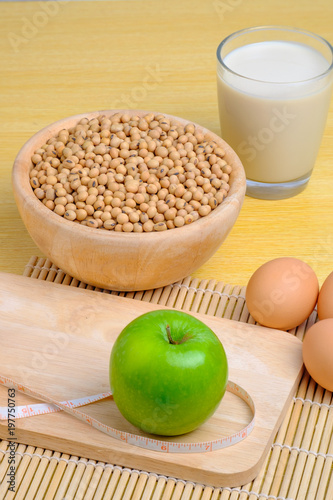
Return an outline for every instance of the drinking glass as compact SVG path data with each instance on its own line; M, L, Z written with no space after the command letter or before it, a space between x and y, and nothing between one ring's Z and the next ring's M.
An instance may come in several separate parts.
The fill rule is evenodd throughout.
M306 187L315 163L324 131L331 97L333 77L333 48L330 43L320 36L297 28L278 26L259 26L235 32L224 39L219 45L217 51L217 83L219 112L222 138L231 145L240 158L245 168L247 180L247 195L258 198L269 199L280 199L296 195Z

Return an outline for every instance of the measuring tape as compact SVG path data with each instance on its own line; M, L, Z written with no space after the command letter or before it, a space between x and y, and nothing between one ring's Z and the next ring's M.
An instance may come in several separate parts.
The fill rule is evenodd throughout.
M239 397L247 403L253 413L253 417L250 423L240 431L229 436L210 441L193 443L168 441L164 441L117 430L76 409L77 408L112 396L111 392L96 395L72 400L59 402L48 396L40 393L24 385L20 384L9 378L0 375L0 384L6 387L25 394L48 404L38 404L15 407L15 413L9 410L13 408L0 407L0 420L6 420L9 418L20 418L29 417L51 413L63 410L65 412L86 423L92 427L110 436L123 442L153 451L157 451L169 453L196 453L213 451L225 448L235 444L243 440L250 434L254 427L255 419L255 405L249 393L236 383L229 381L226 389Z
M58 412L62 411L60 407L53 404L35 404L31 405L15 406L15 410L14 414L12 418L18 419L23 418L41 415ZM65 401L60 402L60 404L73 408L81 407L90 404L107 398L112 396L112 392L107 392L96 395ZM0 407L0 420L8 420L8 415L11 415L12 411L7 407Z

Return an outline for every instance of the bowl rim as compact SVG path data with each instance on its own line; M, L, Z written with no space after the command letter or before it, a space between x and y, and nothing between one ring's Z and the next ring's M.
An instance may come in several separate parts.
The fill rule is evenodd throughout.
M85 237L104 239L108 238L111 242L120 238L123 242L125 237L129 240L135 237L137 242L148 238L161 239L165 235L179 237L185 237L193 232L200 231L200 227L212 223L223 213L226 217L235 211L235 203L241 207L245 198L246 184L245 170L238 156L231 146L215 133L193 121L165 113L148 110L128 109L116 109L82 113L57 120L38 131L23 144L16 157L12 169L12 183L15 195L19 195L34 213L39 217L44 215L54 227L67 228L68 231L75 230L76 234ZM84 118L92 119L101 115L110 116L117 113L140 115L144 115L149 113L162 114L167 118L177 121L181 124L192 124L202 133L218 143L224 150L227 155L231 155L233 162L228 162L232 167L232 181L229 192L223 202L206 216L202 217L190 224L177 228L168 229L164 231L156 231L136 233L132 232L112 231L101 228L93 228L68 220L49 209L36 197L31 186L28 175L22 180L22 171L27 168L26 163L31 163L31 149L37 149L39 139L41 144L63 128L70 128L69 123L75 123Z

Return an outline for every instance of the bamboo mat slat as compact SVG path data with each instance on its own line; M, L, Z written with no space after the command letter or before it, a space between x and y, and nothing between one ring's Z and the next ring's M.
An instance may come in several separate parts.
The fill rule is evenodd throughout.
M155 474L90 460L86 457L77 457L20 444L16 444L16 493L8 491L6 476L8 470L9 442L0 440L0 500L24 499L49 500L110 500L270 500L333 500L333 404L332 393L318 386L305 371L298 388L259 474L251 483L234 488L216 488ZM202 313L249 323L255 323L247 309L245 301L245 287L235 286L212 280L199 280L188 277L180 282L162 288L140 292L124 293L98 289L74 279L59 269L49 260L33 256L25 267L24 275L33 278L96 291L96 293L109 293L183 310ZM317 319L315 310L304 323L289 333L302 340L306 331Z

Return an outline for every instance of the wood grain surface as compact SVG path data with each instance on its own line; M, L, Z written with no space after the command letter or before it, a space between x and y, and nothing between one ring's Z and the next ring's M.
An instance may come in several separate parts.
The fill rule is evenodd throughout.
M103 461L114 462L120 465L160 473L215 486L235 486L252 480L260 469L299 382L303 369L301 341L289 333L207 315L193 314L212 328L223 344L228 358L230 379L243 387L251 395L256 407L256 418L254 430L245 440L228 448L208 453L180 454L161 453L147 450L113 439L66 414L59 413L16 420L15 435L19 442ZM126 324L142 313L163 307L132 299L65 286L6 273L0 273L0 358L1 374L60 401L107 392L109 388L108 370L110 353L114 340ZM191 442L217 439L240 430L251 420L251 413L243 401L228 392L214 415L197 430L184 436L168 439ZM141 433L121 416L112 400L106 400L84 408L84 412L113 427L136 434ZM0 406L7 405L8 391L3 386L0 390ZM31 399L17 395L16 404L33 404ZM0 437L6 439L8 430L6 420L0 427Z
M250 26L270 24L291 25L313 31L333 42L333 3L329 0L297 0L293 2L286 0L171 0L167 2L160 0L125 1L49 2L0 2L0 39L1 61L0 69L1 143L0 170L0 269L20 274L32 254L41 255L24 227L15 204L10 183L11 168L15 157L21 146L37 131L56 120L79 113L121 107L153 109L192 120L220 134L217 104L215 51L220 41L233 31ZM321 284L333 268L333 110L332 106L312 178L306 190L294 198L280 201L257 200L247 197L235 226L227 239L210 260L193 274L198 277L221 280L228 283L244 285L260 264L274 257L290 255L303 259L314 267Z

